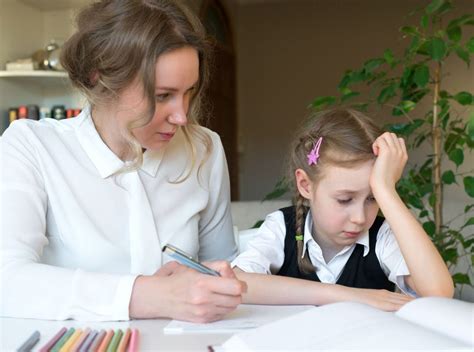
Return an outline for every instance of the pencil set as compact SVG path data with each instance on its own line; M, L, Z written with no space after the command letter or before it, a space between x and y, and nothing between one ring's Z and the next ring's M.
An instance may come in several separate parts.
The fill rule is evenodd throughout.
M138 345L139 333L138 329L127 329L123 331L119 329L115 330L92 330L89 328L82 329L68 328L63 327L42 347L38 350L41 352L138 352ZM30 351L39 340L40 335L38 331L35 331L28 340L19 347L17 351L22 352Z

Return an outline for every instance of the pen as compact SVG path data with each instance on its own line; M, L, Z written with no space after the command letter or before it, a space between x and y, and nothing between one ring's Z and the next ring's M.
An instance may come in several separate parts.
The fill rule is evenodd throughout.
M195 260L188 254L178 248L168 244L163 247L162 251L170 256L180 263L191 268L196 270L202 273L214 276L220 276L220 273L202 264Z
M40 334L39 331L34 331L32 335L16 350L19 352L27 352L31 351L33 347L37 344L40 338Z

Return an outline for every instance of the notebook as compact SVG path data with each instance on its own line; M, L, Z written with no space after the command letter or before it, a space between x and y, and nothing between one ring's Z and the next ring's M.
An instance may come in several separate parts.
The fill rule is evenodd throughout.
M413 300L394 313L381 311L368 305L351 302L341 302L313 308L251 330L235 334L220 346L213 346L214 351L294 351L322 349L378 350L382 349L401 350L436 350L440 349L457 350L472 350L474 346L473 338L474 304L453 299L430 297Z

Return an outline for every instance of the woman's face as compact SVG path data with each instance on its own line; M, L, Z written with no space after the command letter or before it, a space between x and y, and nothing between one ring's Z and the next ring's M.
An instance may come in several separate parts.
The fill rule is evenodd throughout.
M156 150L166 146L173 137L179 126L186 125L189 105L199 80L199 60L197 51L190 47L183 47L163 54L157 59L155 73L155 90L156 108L153 117L146 125L132 129L132 133L144 149ZM138 115L146 111L147 103L143 93L143 88L139 82L135 82L122 92L117 103L119 108L117 119L124 129L129 122L135 120Z

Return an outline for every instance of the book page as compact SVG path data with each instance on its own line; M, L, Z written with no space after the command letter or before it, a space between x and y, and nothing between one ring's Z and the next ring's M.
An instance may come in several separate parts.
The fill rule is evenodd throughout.
M252 305L242 304L233 312L229 314L222 320L210 323L203 324L193 323L176 320L172 320L162 331L166 334L197 333L234 333L249 329L256 328L264 324L302 312L302 311L314 308L313 306L290 306Z
M417 324L462 341L474 348L474 304L454 299L438 297L424 297L412 301L402 307L396 314L398 316Z
M233 336L217 349L224 351L258 351L262 350L281 351L294 351L323 349L379 350L383 349L408 350L416 349L427 350L449 349L454 350L470 350L469 346L457 340L444 336L400 318L393 313L381 311L366 305L352 302L341 302L317 307L249 331L242 332Z

